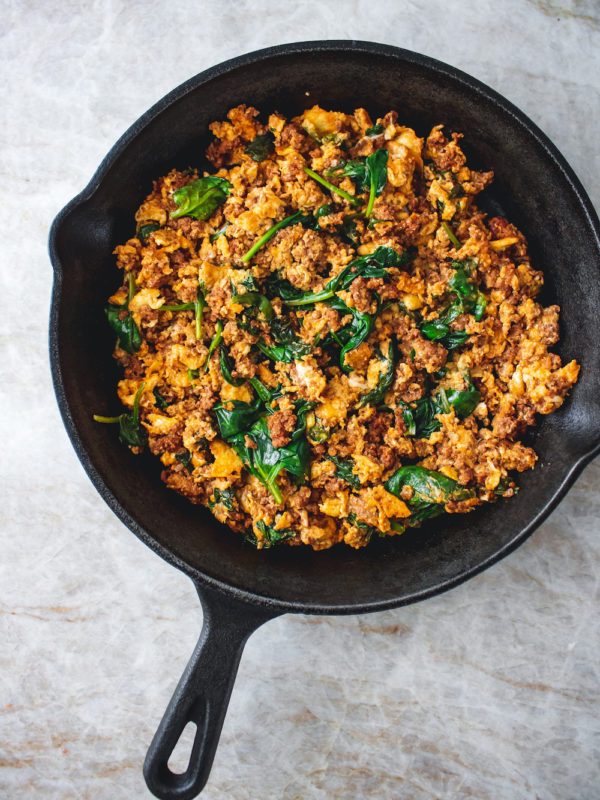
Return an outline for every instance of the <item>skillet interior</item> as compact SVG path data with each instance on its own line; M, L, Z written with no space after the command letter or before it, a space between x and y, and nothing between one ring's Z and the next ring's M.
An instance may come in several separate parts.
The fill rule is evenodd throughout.
M600 448L600 349L596 335L600 299L598 222L581 187L558 153L525 117L489 89L443 64L391 47L352 42L325 42L282 46L243 57L203 73L177 89L139 120L114 147L87 189L60 214L54 225L49 246L56 271L51 328L51 352L56 390L67 428L82 462L101 494L122 520L151 547L193 576L254 599L268 598L282 609L324 612L366 611L411 602L452 586L496 560L520 543L559 499L580 468ZM208 124L241 102L258 107L264 115L276 109L293 116L314 103L349 112L362 105L374 116L396 108L401 120L425 136L433 124L444 122L449 130L465 132L464 145L471 166L494 169L496 178L479 203L488 210L503 213L527 235L534 265L545 269L546 283L543 301L561 305L561 339L558 351L565 362L574 357L584 366L578 383L560 411L542 419L530 439L540 458L535 469L518 477L521 490L516 498L463 516L450 517L392 539L380 540L358 552L340 546L321 554L304 547L257 552L216 521L207 510L189 503L161 483L159 459L132 456L118 441L113 428L93 423L91 413L120 413L115 388L121 373L110 356L114 342L103 312L104 301L121 280L111 250L134 233L133 214L156 178L175 166L204 165Z

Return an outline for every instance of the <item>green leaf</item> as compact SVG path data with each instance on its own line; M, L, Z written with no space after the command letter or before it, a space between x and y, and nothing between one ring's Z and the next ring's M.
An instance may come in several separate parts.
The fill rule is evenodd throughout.
M246 289L250 292L258 292L258 285L256 281L253 276L250 274L240 281L238 285Z
M350 314L352 318L350 323L340 330L331 334L336 342L341 346L340 355L340 365L343 371L350 373L353 369L345 363L346 354L360 345L369 335L372 331L374 326L375 315L359 312L355 307L348 307L340 298L336 297L330 303L331 307L338 311L343 315Z
M221 345L220 350L220 368L223 379L233 386L238 387L242 385L247 381L243 378L233 378L231 374L232 371L235 367L235 362L228 354L224 345Z
M403 417L407 430L407 434L422 438L429 438L431 434L441 428L441 424L436 415L449 413L452 407L458 419L464 419L472 413L481 400L481 395L469 379L468 389L464 390L448 390L440 389L436 395L422 398L414 403L413 407L403 403Z
M267 133L257 135L247 146L244 151L246 154L250 155L253 160L257 162L263 162L274 149L274 138L272 132L265 132Z
M161 228L160 224L156 222L144 222L138 227L136 235L144 246L147 242L149 235L153 232Z
M183 452L175 454L175 458L183 465L187 472L191 474L193 471L193 467L191 459L191 455L189 451L185 450Z
M343 239L357 249L360 244L355 218L350 215L344 216L341 224L337 226L337 231L342 238Z
M459 183L454 185L447 196L451 199L462 197L466 194L463 186Z
M280 396L281 394L278 389L273 391L269 389L257 378L253 376L250 381L258 396L264 403L268 403Z
M220 504L224 506L227 510L232 511L234 510L234 504L236 500L236 495L234 490L230 488L221 490L218 488L214 488L212 495L214 499L208 501L208 505L211 510L215 505Z
M460 296L457 295L454 300L450 303L437 319L421 323L420 328L421 333L431 340L440 342L447 350L451 351L466 341L470 335L463 331L455 331L450 328L450 324L461 315L465 311L464 304Z
M385 246L380 246L372 253L355 259L345 267L318 292L301 292L295 291L294 296L289 299L280 294L286 305L293 307L307 305L332 299L337 291L348 289L354 280L360 276L367 278L388 278L388 268L403 266L405 254L401 256L392 248Z
M129 354L132 354L140 349L142 341L142 336L129 310L124 306L109 304L105 309L109 324L118 337L118 346Z
M446 504L451 501L455 502L471 498L475 496L474 490L466 488L441 473L429 470L420 466L406 466L401 468L384 483L386 490L403 500L401 493L404 487L410 487L414 490L412 497L405 501L411 511L411 521L418 522L434 517L444 512Z
M354 462L350 459L343 459L339 457L326 455L326 459L332 462L336 467L334 475L337 478L343 480L354 488L360 488L360 481L357 475L353 472Z
M369 198L364 217L370 217L373 207L374 199L381 194L387 182L387 165L389 154L387 148L380 148L363 161L342 161L337 165L325 171L325 176L343 176L350 177L355 184L357 192L369 192Z
M387 149L381 148L371 155L367 157L366 162L370 183L368 204L364 216L368 219L371 215L375 198L381 194L387 182L387 166L389 153Z
M380 373L378 382L375 388L363 395L360 402L360 407L369 404L375 406L383 402L385 395L389 390L393 384L395 371L395 362L394 343L390 341L386 360L388 364L386 372Z
M310 452L304 429L304 423L293 432L290 442L278 448L273 445L265 416L261 416L250 429L229 439L229 442L234 448L244 463L249 472L254 475L267 487L278 503L282 503L282 497L276 482L276 478L281 471L285 470L296 479L297 483L302 483L308 474L310 463ZM250 439L254 444L255 448L247 447L246 438Z
M304 342L299 338L289 323L281 318L273 317L269 330L275 344L271 345L267 345L262 338L257 343L258 348L269 358L277 362L290 363L303 357L311 352L311 345Z
M208 372L210 360L214 352L221 342L223 329L223 324L221 320L217 320L215 327L215 332L209 346L206 358L203 367L205 372Z
M446 397L450 406L454 408L456 416L460 419L463 419L470 415L481 401L481 394L473 385L468 389L463 391L451 390L446 390Z
M260 398L257 398L252 404L242 401L235 400L217 404L212 408L216 416L222 438L227 441L242 432L249 430L258 417L263 411Z
M264 539L262 543L264 548L270 548L295 537L295 532L290 529L284 529L278 530L273 527L268 525L261 520L257 520L256 526L263 535Z
M365 131L365 135L370 137L374 137L379 135L383 133L385 129L382 123L378 121L373 127L369 128Z
M273 316L273 310L270 302L267 297L257 292L250 292L240 295L233 295L231 299L233 303L254 306L259 309L263 317L266 321L270 321Z
M205 220L209 218L216 209L224 203L232 188L231 184L226 179L215 176L207 176L196 180L180 188L173 193L173 199L178 209L170 214L171 219L187 216L197 219Z
M464 312L474 314L476 321L481 320L486 307L486 299L479 289L477 285L468 280L468 274L461 262L452 262L452 266L455 267L456 271L449 281L449 287L454 290L461 299Z
M98 415L93 415L93 419L97 422L110 424L115 423L119 423L119 437L120 441L129 446L142 448L146 445L148 437L146 429L141 425L140 416L140 400L146 384L142 383L138 388L134 397L133 407L131 413L124 413L115 417L106 417Z
M153 396L154 394L156 404L159 409L163 410L167 408L169 404L164 396L160 392L156 386L153 390Z
M258 381L260 389L259 396L252 405L241 401L230 401L213 406L222 436L235 450L250 473L254 475L267 487L278 503L282 503L282 497L276 482L277 475L284 470L294 477L298 483L303 482L308 474L310 465L310 452L305 430L305 415L315 404L304 402L296 405L296 426L287 445L274 448L266 418L270 413L274 413L272 408L264 408L263 402L268 402L277 396L276 392L270 392ZM248 440L255 446L248 446Z
M332 213L333 209L332 204L326 203L318 207L314 214L315 221L317 221L322 217L327 216Z
M354 512L351 512L347 518L348 523L362 530L364 530L368 541L374 536L378 536L382 538L385 538L387 534L383 532L375 526L372 526L359 520Z

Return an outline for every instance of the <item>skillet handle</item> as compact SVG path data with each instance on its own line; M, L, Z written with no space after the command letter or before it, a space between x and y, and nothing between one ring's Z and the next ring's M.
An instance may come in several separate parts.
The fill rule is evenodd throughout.
M146 755L144 766L144 776L149 790L161 800L187 800L197 796L206 784L212 765L243 648L250 634L262 624L281 613L271 608L254 606L207 587L197 585L204 614L203 626L199 640L172 697ZM189 722L195 723L197 727L188 766L182 774L173 773L168 766L168 761L184 729Z

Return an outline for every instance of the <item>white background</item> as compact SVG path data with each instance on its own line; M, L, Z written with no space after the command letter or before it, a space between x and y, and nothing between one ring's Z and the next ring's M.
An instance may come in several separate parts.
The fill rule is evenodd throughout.
M381 41L428 54L462 69L492 86L526 112L553 140L581 178L597 208L600 204L598 133L600 126L600 4L594 0L425 1L217 2L30 2L0 2L2 253L0 392L2 507L0 698L0 798L127 800L150 797L140 773L145 750L195 642L202 618L191 582L150 552L110 512L83 473L62 427L51 388L47 354L47 322L52 275L46 249L49 224L60 208L83 188L114 141L146 109L177 84L219 61L265 46L321 38ZM329 800L336 798L595 800L599 797L598 618L600 499L600 461L587 468L562 505L526 544L499 565L449 593L412 607L361 617L329 618L283 616L253 634L245 651L211 778L203 795L208 800Z

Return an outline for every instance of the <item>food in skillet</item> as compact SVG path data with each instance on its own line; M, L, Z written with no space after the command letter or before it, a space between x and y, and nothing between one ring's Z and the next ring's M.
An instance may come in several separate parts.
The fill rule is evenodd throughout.
M558 339L558 306L543 307L534 300L544 279L530 264L525 237L504 217L485 218L474 198L492 181L492 173L470 170L455 133L447 139L440 124L424 140L399 123L394 111L374 123L363 108L350 115L314 107L290 122L276 112L262 125L255 109L239 106L210 126L215 139L206 152L215 174L174 170L159 180L136 214L137 235L116 249L118 266L124 270L124 285L109 299L108 320L118 336L115 356L125 369L117 393L129 412L97 421L119 422L121 439L137 453L146 446L163 461L163 481L193 502L208 505L215 517L262 548L283 542L323 549L342 541L358 549L375 536L395 535L441 513L462 513L515 492L514 473L534 467L536 454L518 439L537 417L559 408L580 370L548 350Z

